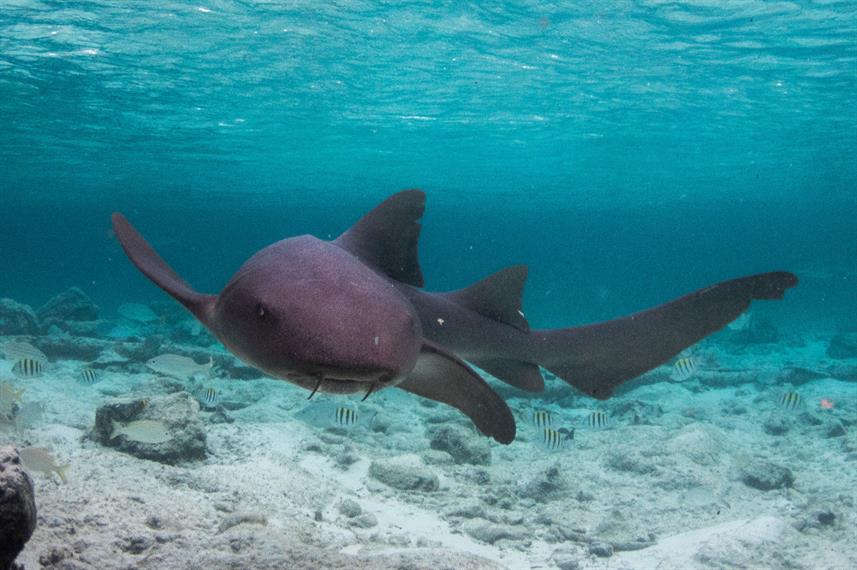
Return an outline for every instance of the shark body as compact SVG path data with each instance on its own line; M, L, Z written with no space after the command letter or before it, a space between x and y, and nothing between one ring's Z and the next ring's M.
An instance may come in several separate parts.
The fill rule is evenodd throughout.
M218 296L197 293L168 266L122 214L113 214L113 229L129 258L148 278L181 303L237 357L271 375L310 390L337 393L371 392L394 387L456 407L468 416L482 433L506 445L515 438L515 420L507 405L467 363L471 362L499 379L524 390L538 392L544 388L540 365L593 398L608 399L618 385L662 364L686 348L737 318L756 299L780 299L798 280L791 272L772 272L722 282L651 309L606 322L564 329L531 330L520 305L527 268L517 265L494 274L465 289L443 293L425 292L416 250L426 195L419 190L407 190L391 196L332 242L305 235L284 239L257 252L239 269Z

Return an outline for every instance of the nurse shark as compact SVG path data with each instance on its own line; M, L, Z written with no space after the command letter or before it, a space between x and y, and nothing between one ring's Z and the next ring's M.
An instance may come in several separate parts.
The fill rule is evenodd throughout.
M467 362L520 389L538 393L545 388L540 365L584 393L596 399L608 399L618 386L664 363L684 349L741 316L753 300L781 299L785 291L798 283L795 274L781 271L759 274L718 283L650 309L610 321L562 329L531 329L520 304L527 268L517 265L500 271L462 290L427 293L416 253L426 195L420 190L405 190L388 198L331 242L307 235L287 238L262 249L245 262L218 295L198 293L163 260L120 212L112 214L114 232L134 266L180 303L240 359L274 377L296 384L312 392L369 394L393 387L453 406L468 416L482 433L506 445L515 438L516 423L507 405Z

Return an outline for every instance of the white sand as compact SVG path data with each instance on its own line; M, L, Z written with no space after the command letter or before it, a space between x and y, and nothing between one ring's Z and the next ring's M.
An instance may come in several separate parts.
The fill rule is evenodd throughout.
M389 433L375 433L362 426L344 434L296 420L295 413L306 405L306 392L272 380L223 383L224 397L257 402L233 413L235 424L206 424L210 458L205 462L174 467L131 457L83 438L105 394L155 389L149 375L108 374L96 387L81 387L75 379L82 362L55 362L45 377L15 383L28 387L23 400L46 403L44 422L20 434L0 432L0 443L52 446L61 462L71 462L66 485L41 473L34 474L40 519L36 533L18 560L28 567L84 568L291 567L385 567L411 563L414 568L473 567L548 568L570 557L585 569L756 568L812 568L847 569L857 567L857 529L854 436L828 437L827 428L834 419L851 426L857 419L854 381L821 378L796 387L807 403L809 413L789 414L777 409L775 401L783 387L748 384L700 390L692 381L681 385L665 382L645 385L605 405L610 412L631 399L664 410L637 426L618 418L610 430L579 430L573 448L552 454L537 446L538 432L521 422L518 441L507 447L492 444L493 460L489 467L437 463L444 455L429 448L425 422L432 416L459 418L442 407L425 407L408 395L391 391L374 395L362 410L376 409L390 425ZM423 456L442 484L437 492L398 491L385 486L367 475L371 461L405 453ZM775 376L779 360L788 359L814 369L825 367L815 344L782 355L720 352L721 359ZM739 481L742 465L760 458L791 469L795 486L762 492ZM649 547L601 558L589 553L589 542L630 543L652 532L656 541ZM377 526L357 528L338 509L344 499L352 499L377 519ZM514 538L485 543L463 531L482 524L517 530ZM558 467L560 489L544 498L527 490L552 467ZM268 525L246 523L218 532L221 521L237 512L264 515ZM571 424L599 403L576 397L573 407L554 412ZM835 513L834 524L796 529L821 506ZM789 428L785 435L769 435L762 426L771 418L782 418ZM538 400L512 399L509 406L522 413ZM837 402L833 411L822 410L817 405L822 396ZM467 504L478 510L465 517L448 514ZM9 378L10 363L0 361L0 378ZM63 560L51 566L50 551L64 553ZM353 454L356 462L339 465L343 454Z

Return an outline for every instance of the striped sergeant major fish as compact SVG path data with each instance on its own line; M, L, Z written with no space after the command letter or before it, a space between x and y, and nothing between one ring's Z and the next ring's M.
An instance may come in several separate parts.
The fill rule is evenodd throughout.
M42 361L31 358L22 358L24 359L17 360L13 366L12 373L17 377L21 379L28 379L41 376L44 372L45 366Z
M566 443L574 439L574 429L561 428L557 429L546 427L543 431L542 444L545 449L552 451L562 449L566 444Z
M611 420L607 413L597 409L589 414L586 420L587 427L594 429L603 429L609 427Z
M201 399L203 406L207 408L211 408L216 407L219 401L219 393L216 388L211 387L207 387L203 392Z
M787 391L780 395L778 399L778 405L782 408L791 411L804 407L804 403L803 398L797 392L791 391Z
M670 378L675 381L682 382L687 380L693 376L697 368L697 360L693 357L683 357L685 358L680 358L674 363L672 372Z
M553 422L553 415L549 411L533 409L531 413L531 421L534 427L539 428L546 428L552 426Z
M346 427L356 425L359 419L359 415L357 410L353 408L345 406L340 406L335 409L334 422L338 425Z
M79 383L86 386L90 386L96 383L99 379L99 375L98 371L92 368L88 367L83 369L82 369L79 375Z

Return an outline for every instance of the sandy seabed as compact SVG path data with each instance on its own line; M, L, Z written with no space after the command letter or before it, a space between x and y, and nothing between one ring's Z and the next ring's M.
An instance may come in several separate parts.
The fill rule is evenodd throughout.
M22 400L43 402L46 414L37 424L19 431L0 432L0 443L51 447L61 463L70 463L65 484L57 477L34 472L39 520L37 530L17 560L27 568L212 568L466 568L659 569L734 568L857 569L857 469L857 359L831 359L825 356L826 339L749 347L717 342L717 337L706 345L718 363L683 383L671 382L666 365L648 374L619 396L603 404L574 394L560 379L549 379L546 393L535 399L496 384L519 418L518 438L509 446L498 445L473 432L467 419L451 409L393 390L377 393L358 407L362 420L348 429L334 425L333 411L343 400L321 396L308 403L304 391L275 380L213 380L228 410L200 412L207 439L208 459L173 466L137 458L97 443L90 436L97 408L111 398L155 397L161 386L149 372L104 372L99 383L85 387L76 382L83 361L53 361L43 377L13 382L26 389ZM577 426L574 442L557 452L541 446L542 433L527 421L532 408L551 411L556 426ZM439 445L436 433L448 428L473 440L462 450ZM585 417L596 408L610 413L611 425L603 430L585 429ZM780 409L777 400L785 389L799 392L805 405L794 411ZM11 362L0 361L0 378L11 378ZM831 410L818 405L823 398L835 403Z

